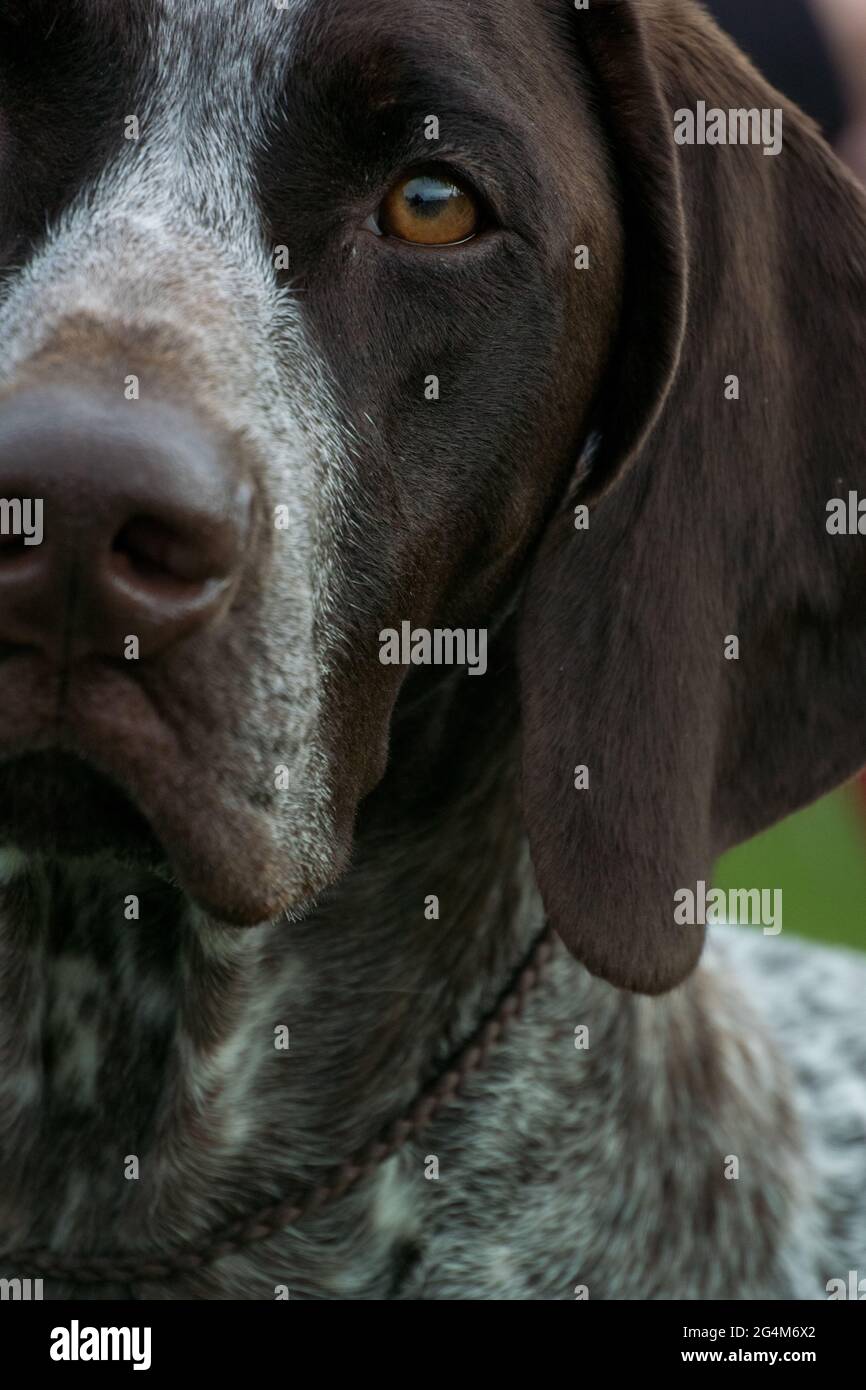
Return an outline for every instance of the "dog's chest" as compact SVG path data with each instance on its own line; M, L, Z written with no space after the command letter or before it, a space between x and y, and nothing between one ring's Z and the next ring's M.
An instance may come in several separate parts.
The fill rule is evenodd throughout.
M14 881L6 890L0 946L4 959L0 985L0 1046L2 1050L0 1182L4 1244L14 1231L15 1243L64 1245L80 1237L86 1242L108 1216L136 1205L135 1192L145 1162L161 1163L152 1135L165 1101L166 1073L175 1029L170 961L158 944L142 952L142 942L124 916L124 896L115 890L79 894L74 886L35 876Z
M793 1137L783 1142L785 1115L772 1112L784 1088L768 1071L765 1041L742 1020L736 1046L704 1035L692 1000L624 1002L562 959L511 1035L424 1134L341 1198L218 1256L222 1231L327 1172L375 1129L368 1104L357 1106L357 1139L335 1137L336 1096L352 1094L343 1011L321 990L325 972L291 966L276 973L249 934L230 949L213 943L207 951L175 920L145 934L123 912L134 886L122 878L99 887L17 880L7 889L0 935L0 1227L3 1251L48 1248L62 1256L119 1251L132 1263L126 1277L93 1292L106 1296L257 1299L438 1299L795 1296L783 1268L793 1250L807 1278L797 1296L814 1296L808 1262L799 1252L798 1212L810 1203ZM202 1253L200 1269L149 1279L135 1263L180 1249ZM374 1098L391 1119L413 1100L381 1086ZM86 1288L51 1277L46 1297L79 1297ZM11 1253L0 1257L3 1277L28 1277ZM724 1167L731 1153L739 1158L741 1177L727 1182ZM732 1237L723 1250L707 1233L724 1227ZM277 1046L283 1029L291 1036L288 1052Z
M336 1118L326 1096L342 1079L338 1042L315 1038L325 1016L313 977L288 958L281 971L264 959L254 933L203 938L166 912L163 934L123 915L131 895L154 901L153 884L138 885L123 875L100 884L43 879L28 872L6 885L0 925L0 1253L0 1274L19 1278L14 1252L37 1250L86 1266L89 1255L119 1256L124 1269L93 1296L280 1298L391 1297L407 1260L406 1190L386 1167L355 1192L298 1225L242 1244L236 1253L215 1261L209 1254L230 1227L254 1218L294 1191L308 1191L344 1152L330 1129ZM202 1253L202 1268L196 1275L146 1279L137 1269L153 1258L170 1263L177 1250ZM46 1298L81 1297L90 1287L53 1275L45 1280ZM357 1132L369 1138L369 1118L360 1112Z

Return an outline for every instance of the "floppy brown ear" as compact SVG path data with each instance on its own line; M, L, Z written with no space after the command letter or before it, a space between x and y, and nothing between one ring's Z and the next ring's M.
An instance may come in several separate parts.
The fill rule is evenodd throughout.
M831 534L830 500L864 500L862 530L866 533L866 200L805 118L767 85L691 0L596 0L573 18L585 63L593 74L622 193L627 265L622 330L595 422L601 441L537 551L524 600L519 647L524 727L523 803L537 877L549 917L574 954L594 973L623 988L657 994L681 982L699 959L704 929L674 923L675 892L710 879L716 855L838 784L866 763L866 534ZM783 148L773 157L759 145L679 145L673 140L676 110L783 107ZM575 529L574 504L592 500L588 529ZM575 768L587 767L588 788L575 788Z

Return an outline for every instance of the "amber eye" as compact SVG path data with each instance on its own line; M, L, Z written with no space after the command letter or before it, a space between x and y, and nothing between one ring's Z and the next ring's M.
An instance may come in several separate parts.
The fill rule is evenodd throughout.
M389 191L379 209L378 224L382 233L416 245L453 245L468 240L480 231L482 223L481 209L475 197L445 172L422 172L405 176Z

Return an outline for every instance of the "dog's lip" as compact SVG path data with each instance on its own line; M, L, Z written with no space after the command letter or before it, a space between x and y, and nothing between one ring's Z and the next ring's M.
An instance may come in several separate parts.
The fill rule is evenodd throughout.
M308 893L287 900L281 892L267 892L274 866L270 855L264 856L250 833L238 833L236 853L246 870L245 878L257 885L254 893L223 892L202 850L201 823L214 822L205 808L190 816L188 805L169 807L151 787L141 785L136 777L108 762L99 752L89 751L87 740L68 736L58 737L55 730L10 753L0 754L0 772L14 775L32 759L48 759L47 769L55 759L63 777L66 769L73 765L101 782L108 797L118 809L117 822L123 817L125 833L109 840L103 831L90 846L79 838L71 845L57 834L46 817L44 846L36 846L31 832L25 845L37 858L45 854L76 860L114 860L122 864L135 864L175 883L194 906L216 923L232 927L256 927L286 916L300 919L309 909L321 886L311 884ZM14 833L5 841L15 848ZM45 779L48 788L54 780L50 776Z
M6 721L0 713L0 768L30 754L70 759L104 779L126 802L147 829L164 858L168 872L190 901L211 919L228 926L255 927L282 917L303 916L316 896L333 881L333 874L313 871L298 854L293 856L278 842L268 813L237 794L225 769L203 768L200 751L187 745L178 731L170 727L157 705L138 680L121 671L103 668L78 683L69 683L61 722L45 699L32 715L27 707L28 685L14 673L10 683L17 698L16 718ZM30 685L37 705L38 680ZM3 706L3 691L0 685L0 711Z
M168 867L166 855L151 826L127 788L116 779L105 776L94 764L61 746L59 742L35 740L32 745L0 758L0 786L3 790L5 816L1 819L4 842L37 857L103 858L107 855L123 862L133 861L161 873Z

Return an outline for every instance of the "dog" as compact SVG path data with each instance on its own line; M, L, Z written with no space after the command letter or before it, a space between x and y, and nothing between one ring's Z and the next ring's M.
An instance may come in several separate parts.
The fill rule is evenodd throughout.
M716 855L848 779L866 762L866 541L827 522L866 490L862 409L866 356L866 198L803 115L771 89L693 0L424 0L69 0L0 2L0 494L7 508L0 560L0 1272L8 1282L42 1279L46 1299L822 1299L866 1262L866 961L754 929L675 920L677 895L709 882ZM424 659L383 659L384 633L485 633L485 671ZM779 113L782 143L750 141L751 111ZM687 136L700 101L704 143Z

